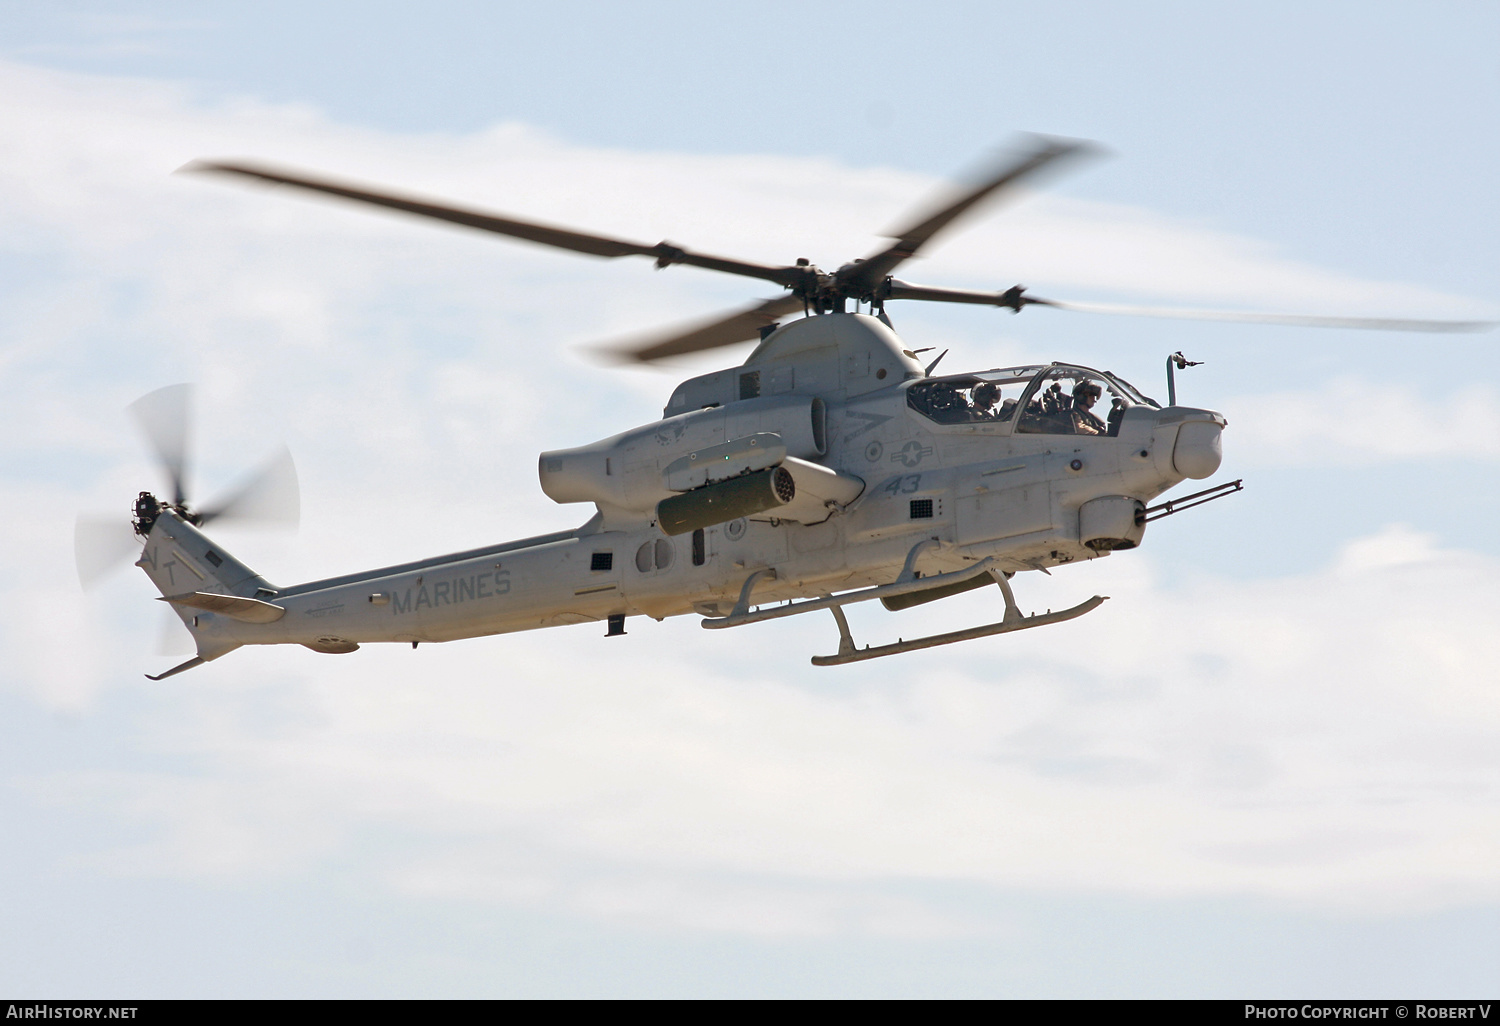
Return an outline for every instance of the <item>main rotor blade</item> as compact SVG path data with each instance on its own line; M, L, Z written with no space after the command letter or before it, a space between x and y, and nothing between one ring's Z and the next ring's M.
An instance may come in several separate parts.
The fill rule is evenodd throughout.
M777 267L692 252L665 242L650 245L521 220L383 191L377 191L255 163L194 161L180 170L195 173L217 173L244 177L278 185L284 185L448 222L556 248L606 258L638 255L655 258L659 267L683 264L771 281L788 286L802 282L807 273L799 267Z
M139 552L141 545L128 518L123 516L106 518L80 516L75 523L75 560L80 583L86 589L90 588L111 571Z
M1495 327L1495 322L1461 320L1348 317L1179 308L1163 308L1104 303L1039 300L1026 297L1024 302L1083 312L1148 317L1332 328L1436 333L1459 333L1487 331Z
M1063 158L1081 155L1099 150L1096 145L1085 141L1036 136L1036 145L1018 159L1008 161L985 176L978 184L948 201L936 210L897 234L895 244L850 267L847 284L856 288L873 289L900 264L917 253L919 249L954 221L1000 189L1034 176L1044 168L1053 167Z
M300 516L300 490L296 469L289 451L284 448L222 501L204 510L200 515L200 526L219 519L231 519L296 526Z
M192 385L184 383L164 387L150 393L128 406L155 451L162 466L170 479L174 504L181 505L187 501L187 478L188 418Z
M666 336L642 345L640 339L631 344L608 347L601 350L619 360L649 362L669 357L721 347L757 338L761 330L786 316L804 309L804 301L794 294L769 300L719 319L683 328Z
M887 280L878 293L881 300L904 299L998 306L1010 308L1017 311L1023 306L1032 304L1055 305L1045 300L1032 298L1024 294L1024 288L1019 285L1003 291L988 291L944 288L918 285L892 278Z
M1021 286L995 292L922 286L890 278L882 291L884 299L904 299L998 306L1018 311L1024 306L1035 305L1092 313L1199 320L1333 328L1440 333L1482 332L1494 328L1495 322L1429 319L1371 318L1270 313L1182 308L1163 308L1105 303L1058 301L1029 296Z

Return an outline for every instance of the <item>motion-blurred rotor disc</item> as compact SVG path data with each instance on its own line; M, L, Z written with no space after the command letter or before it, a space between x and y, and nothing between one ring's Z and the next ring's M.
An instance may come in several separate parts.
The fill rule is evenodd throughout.
M293 527L298 525L300 513L300 488L295 466L289 451L285 447L223 500L204 509L199 516L200 524L229 519Z
M172 502L177 505L185 504L187 492L188 422L192 388L191 384L183 383L157 389L131 404L128 408L154 450L171 483Z
M171 488L171 498L167 503L191 522L199 525L220 519L295 527L300 515L300 488L291 454L284 448L222 500L198 512L190 506L188 493L190 436L189 421L191 385L177 384L153 391L127 407L141 429L166 474ZM132 517L123 510L118 518L79 517L75 527L75 557L80 583L87 589L116 567L140 551L141 539L136 535Z
M658 268L681 264L774 282L791 294L682 328L654 332L624 345L595 350L610 358L646 362L753 340L764 328L799 309L816 314L845 311L850 302L881 311L886 300L912 300L1002 306L1018 312L1028 304L1103 313L1301 326L1440 332L1477 331L1494 327L1488 322L1306 315L1139 307L1051 301L1025 296L1020 286L994 292L914 285L894 279L891 272L985 202L1058 169L1071 160L1100 150L1096 144L1080 140L1027 135L1018 149L985 166L968 186L949 193L892 235L892 243L862 259L851 260L830 274L801 258L791 265L762 264L696 252L664 241L653 245L552 226L252 162L240 161L196 161L181 169L282 186L469 227L533 243L605 258L644 256L654 259ZM170 430L148 428L175 482L181 481L183 461L170 444Z
M116 518L88 517L80 516L75 525L75 559L80 584L87 589L98 583L104 576L138 554L142 543L135 533L128 517L123 514Z

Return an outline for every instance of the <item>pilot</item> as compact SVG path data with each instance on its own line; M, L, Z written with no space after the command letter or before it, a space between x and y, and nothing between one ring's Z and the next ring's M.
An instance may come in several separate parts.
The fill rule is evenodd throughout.
M995 407L1001 397L1001 391L994 383L985 381L974 387L971 393L974 414L976 419L995 419L996 415Z
M1085 380L1075 386L1072 395L1072 417L1075 434L1084 435L1103 435L1107 433L1107 426L1091 409L1102 398L1102 389L1096 382Z

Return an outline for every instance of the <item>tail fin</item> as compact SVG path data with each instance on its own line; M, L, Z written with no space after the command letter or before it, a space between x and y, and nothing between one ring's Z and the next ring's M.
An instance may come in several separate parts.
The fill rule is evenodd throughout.
M227 637L227 625L223 618L263 623L280 618L284 610L268 601L276 595L275 587L222 549L174 510L164 508L152 525L137 566L141 567L188 627L196 643L197 657L152 679L159 680L227 654L242 644Z

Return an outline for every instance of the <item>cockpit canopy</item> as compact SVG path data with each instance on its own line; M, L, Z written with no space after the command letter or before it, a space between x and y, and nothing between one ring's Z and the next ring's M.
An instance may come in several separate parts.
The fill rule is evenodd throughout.
M913 383L907 390L907 404L916 412L940 425L981 424L1007 425L1015 433L1087 435L1117 435L1125 410L1138 404L1160 409L1160 405L1114 375L1079 366L1054 363L932 378Z

